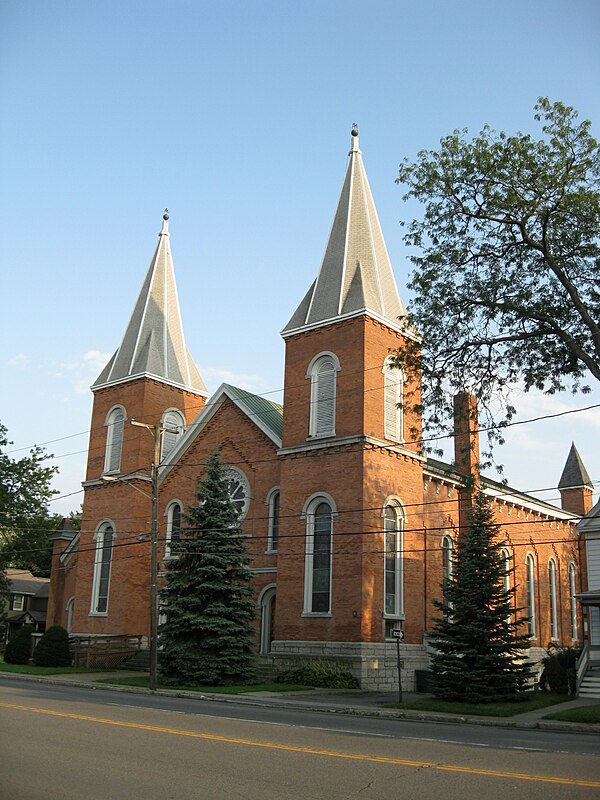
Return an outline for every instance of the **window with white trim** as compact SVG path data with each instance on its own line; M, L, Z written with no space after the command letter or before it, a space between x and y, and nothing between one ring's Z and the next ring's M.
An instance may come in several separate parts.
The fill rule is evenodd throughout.
M502 582L503 590L507 593L511 591L511 583L510 579L511 565L511 556L509 551L506 547L501 550L502 560L502 566L503 570L502 577ZM511 616L510 613L507 617L507 622L511 622Z
M24 594L14 594L12 602L12 610L17 611L24 611Z
M533 638L536 636L536 619L535 596L535 562L533 557L530 553L526 559L526 605L528 620L528 635Z
M114 528L111 523L105 522L100 525L95 536L96 546L92 591L91 614L106 614L108 609L108 603L112 558L113 543L115 536Z
M239 468L232 466L225 466L229 487L230 497L240 516L240 520L244 518L248 510L250 502L250 488L249 483L244 473Z
M180 539L181 519L182 509L181 504L177 501L173 501L167 508L166 514L167 520L166 537L165 554L165 558L171 558L177 555L173 553L172 544Z
M576 566L571 562L568 569L569 581L570 609L571 631L571 637L575 642L578 638L578 624L576 598Z
M174 449L185 430L185 420L182 414L176 409L169 409L163 414L162 423L165 429L162 434L161 453L161 461L165 461Z
M395 503L390 503L385 506L383 514L384 537L384 613L386 617L400 618L404 614L403 591L403 527L404 519L401 506Z
M402 370L394 366L391 358L386 360L383 368L384 382L384 424L385 438L400 442L404 442L403 429L403 412L404 376Z
M453 556L454 542L452 538L449 534L445 534L442 538L441 542L442 558L442 582L443 600L444 604L448 604L447 589L447 583L451 580L453 572Z
M280 513L280 492L277 487L269 492L268 503L268 531L267 552L276 552L278 548Z
M555 561L551 559L548 564L549 588L550 623L550 635L552 640L558 640L558 618L557 595L557 569Z
M306 514L307 531L305 563L305 613L314 614L329 614L331 610L331 584L333 509L329 502L323 497L317 497L308 506Z
M323 354L312 361L307 377L310 377L311 385L309 432L310 437L330 436L335 435L336 383L337 373L340 369L339 362L333 354Z
M122 450L124 427L126 416L124 408L120 406L116 406L108 413L105 423L107 430L107 434L105 458L104 473L112 473L120 471Z

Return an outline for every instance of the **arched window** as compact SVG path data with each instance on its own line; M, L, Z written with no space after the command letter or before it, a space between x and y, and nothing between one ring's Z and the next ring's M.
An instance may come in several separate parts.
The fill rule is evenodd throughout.
M575 565L571 562L568 569L569 581L570 608L571 630L571 637L575 642L578 638L577 609L575 596L576 592L576 570Z
M384 537L384 615L389 618L401 619L404 614L403 591L403 526L404 518L401 506L396 500L385 504L383 515Z
M511 566L511 556L509 550L506 548L502 548L501 553L503 562L502 565L503 570L502 575L502 582L504 593L511 593L511 582L510 578ZM507 623L512 619L510 613L507 617Z
M173 450L181 437L185 431L185 421L183 416L177 409L170 409L163 414L162 423L165 429L162 434L161 461L165 461Z
M276 552L278 548L280 509L280 492L277 487L270 492L267 500L268 510L268 531L267 552Z
M66 623L66 630L70 635L72 631L72 624L75 598L72 596L68 601L66 607L66 612L67 616Z
M165 558L170 558L176 556L172 547L172 543L178 541L180 537L181 521L182 507L178 501L173 501L167 508L166 514L167 520L165 554Z
M331 582L333 509L331 503L321 495L313 499L309 504L306 511L307 532L305 562L305 605L304 612L310 614L329 614L331 610Z
M387 359L383 367L384 383L384 416L385 438L400 442L404 441L403 430L403 410L402 406L404 389L404 377L401 369L393 366L391 359Z
M311 381L310 418L309 427L309 436L314 437L335 435L336 382L336 375L340 368L339 362L335 354L323 354L312 360L307 375Z
M250 502L250 489L248 481L244 473L239 468L231 466L226 466L229 484L230 496L240 516L240 520L244 518L248 510Z
M98 528L95 536L96 542L96 548L92 591L91 614L107 614L111 570L113 542L115 534L113 524L104 521Z
M452 538L449 534L445 534L442 538L441 544L442 556L442 582L443 600L444 604L448 604L449 602L447 595L447 583L451 580L453 571L453 554L454 542Z
M533 556L529 554L526 559L526 604L528 620L528 635L533 638L536 636L536 619L535 596L535 562Z
M124 408L120 406L116 406L108 413L105 423L107 430L107 434L105 458L104 472L109 473L117 472L120 470L124 427L126 416Z
M555 561L551 559L548 564L549 586L550 625L550 636L552 640L558 640L558 621L557 598L557 569Z

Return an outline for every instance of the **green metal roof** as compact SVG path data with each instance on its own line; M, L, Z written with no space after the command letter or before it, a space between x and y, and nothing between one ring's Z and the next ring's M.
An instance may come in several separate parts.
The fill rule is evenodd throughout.
M283 406L265 398L229 384L224 383L223 388L227 390L243 408L250 417L270 431L273 437L281 443L282 434L283 412Z

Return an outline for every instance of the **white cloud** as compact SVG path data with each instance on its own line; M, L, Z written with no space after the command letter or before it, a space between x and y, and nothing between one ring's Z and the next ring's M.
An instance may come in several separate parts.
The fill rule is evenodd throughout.
M214 391L223 382L229 383L248 391L255 392L265 391L269 388L264 379L258 375L239 373L224 369L204 367L200 371L202 376L209 387Z
M94 374L99 374L107 363L112 354L95 350L89 350L84 354L83 359L86 364Z
M12 366L24 366L28 364L30 360L24 353L19 353L12 357L8 360L8 364Z

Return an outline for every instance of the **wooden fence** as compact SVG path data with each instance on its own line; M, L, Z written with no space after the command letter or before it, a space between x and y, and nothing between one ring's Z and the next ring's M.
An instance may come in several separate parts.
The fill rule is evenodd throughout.
M119 666L127 659L133 656L142 649L142 636L112 635L105 636L85 637L71 637L70 645L74 666L84 666L90 668L115 668Z

